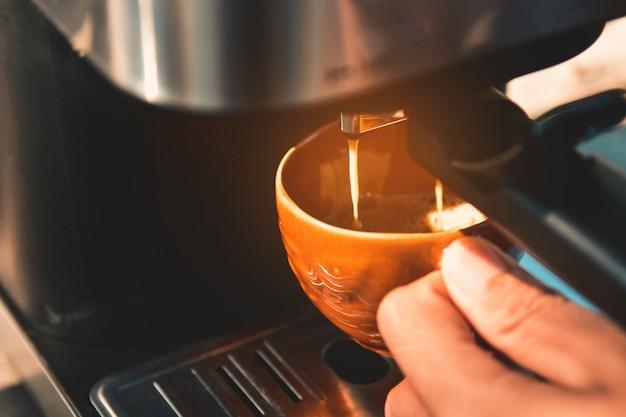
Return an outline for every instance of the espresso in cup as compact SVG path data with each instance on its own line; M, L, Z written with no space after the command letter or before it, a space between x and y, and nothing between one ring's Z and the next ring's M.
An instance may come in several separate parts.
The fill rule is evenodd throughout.
M484 215L471 205L453 195L442 195L438 210L437 197L434 191L395 195L367 195L359 197L359 224L355 222L352 205L346 205L335 210L327 217L322 220L332 225L342 228L380 233L432 233L441 231L468 227L484 220Z

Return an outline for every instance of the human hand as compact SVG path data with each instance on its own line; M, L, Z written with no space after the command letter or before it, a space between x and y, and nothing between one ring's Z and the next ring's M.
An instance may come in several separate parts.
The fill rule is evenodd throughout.
M546 417L614 417L626 415L626 333L610 320L599 313L580 306L533 284L534 279L489 243L479 238L464 237L454 242L446 251L442 260L442 269L412 283L394 290L383 299L378 311L378 325L384 340L406 378L388 394L385 410L386 417L515 417L519 416ZM477 331L487 343L520 366L514 367L477 343L474 336Z

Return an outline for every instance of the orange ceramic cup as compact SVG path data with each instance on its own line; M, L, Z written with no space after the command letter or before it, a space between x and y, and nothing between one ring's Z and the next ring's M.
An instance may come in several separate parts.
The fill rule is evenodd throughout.
M376 325L377 308L383 296L396 286L408 283L438 268L443 249L462 233L458 230L432 233L387 233L356 231L333 226L321 220L336 208L350 203L350 198L347 140L336 123L322 128L286 153L277 170L275 186L279 225L290 265L306 295L329 320L363 346L382 354L388 354ZM407 132L406 121L363 134L359 147L359 181L361 194L368 193L396 195L418 192L434 192L435 179L408 156L406 148Z

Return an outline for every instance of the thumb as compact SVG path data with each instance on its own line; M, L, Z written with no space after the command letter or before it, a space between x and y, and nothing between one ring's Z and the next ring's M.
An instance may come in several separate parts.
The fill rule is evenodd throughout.
M444 280L453 301L480 335L492 346L520 365L554 382L570 388L591 389L603 384L607 372L614 373L616 364L624 362L626 351L626 338L620 329L609 320L595 311L587 310L555 293L551 293L535 284L536 280L489 242L479 238L464 237L452 243L442 258L442 272Z

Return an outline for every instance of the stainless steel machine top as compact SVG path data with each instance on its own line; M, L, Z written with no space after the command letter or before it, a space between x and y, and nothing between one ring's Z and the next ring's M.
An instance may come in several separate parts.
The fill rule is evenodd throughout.
M626 13L626 6L622 0L563 0L546 2L542 0L480 0L466 1L444 0L271 0L255 1L186 0L182 1L160 0L33 0L71 43L74 49L89 60L108 78L124 90L148 102L208 112L221 112L322 102L386 86L393 82L441 70L461 62L475 59L571 29L594 23L601 23Z

